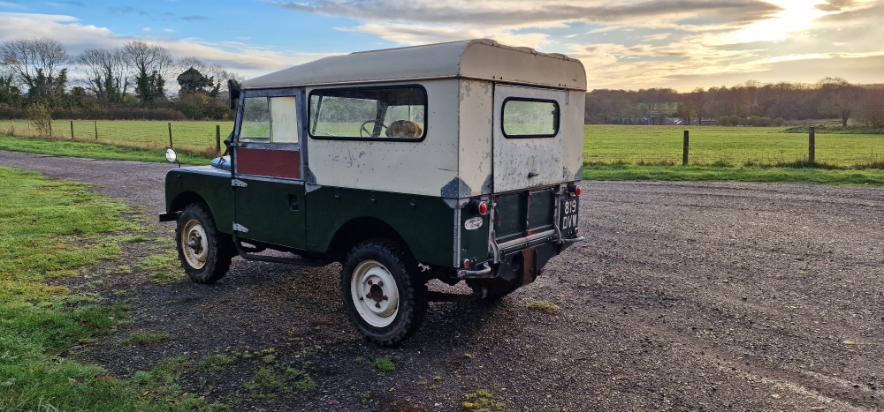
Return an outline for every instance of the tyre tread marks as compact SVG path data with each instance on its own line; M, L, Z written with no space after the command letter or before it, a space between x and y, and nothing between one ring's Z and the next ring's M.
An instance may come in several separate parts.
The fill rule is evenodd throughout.
M376 238L362 242L351 250L347 256L341 272L340 283L341 290L344 295L345 305L351 318L368 340L383 346L396 346L411 336L418 330L425 319L428 307L427 294L427 285L411 276L415 272L409 268L417 268L417 263L394 241L382 238ZM394 324L394 329L382 335L375 334L363 327L359 315L351 301L350 283L353 270L364 259L358 256L365 253L379 254L392 262L391 272L398 272L402 276L396 276L397 283L401 283L400 294L400 314L401 320ZM403 300L412 304L402 305Z
M204 203L193 203L185 207L180 216L179 223L176 227L176 247L183 269L195 283L206 284L212 284L223 278L228 272L234 255L231 251L233 245L221 240L222 234L218 232L214 218ZM211 244L209 245L210 251L208 259L203 269L199 270L192 268L186 262L181 241L181 222L187 222L191 217L201 221Z

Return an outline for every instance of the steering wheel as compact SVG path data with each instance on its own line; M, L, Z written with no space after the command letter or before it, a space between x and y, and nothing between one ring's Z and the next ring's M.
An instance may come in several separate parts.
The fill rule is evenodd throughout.
M371 137L373 133L373 130L367 130L366 125L370 123L378 124L380 125L382 129L387 128L388 127L382 123L384 122L377 120L368 120L364 122L363 122L360 128L360 137L364 137L363 132L368 136L366 137Z

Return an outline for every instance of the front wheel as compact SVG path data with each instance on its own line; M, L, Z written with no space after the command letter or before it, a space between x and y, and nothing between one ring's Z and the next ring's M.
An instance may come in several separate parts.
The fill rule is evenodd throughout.
M407 256L395 242L383 239L374 239L362 243L353 248L347 256L342 269L340 286L347 312L360 331L370 341L385 346L392 346L400 343L415 333L423 321L427 312L426 285L413 276L414 268Z
M182 212L178 220L176 230L176 244L179 257L184 270L194 282L204 284L211 284L216 282L226 275L235 254L231 240L221 237L225 235L218 232L213 218L207 207L203 204L189 204Z

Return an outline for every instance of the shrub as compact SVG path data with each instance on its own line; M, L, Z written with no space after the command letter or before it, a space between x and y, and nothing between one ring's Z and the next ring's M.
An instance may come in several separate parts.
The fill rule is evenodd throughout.
M45 104L36 103L28 107L27 112L28 118L33 126L36 130L38 135L51 135L51 117Z

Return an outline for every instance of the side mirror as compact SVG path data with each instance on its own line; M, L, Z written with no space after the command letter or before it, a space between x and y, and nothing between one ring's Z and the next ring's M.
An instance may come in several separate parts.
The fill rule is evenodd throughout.
M229 79L227 82L229 99L229 105L230 109L236 109L238 102L240 94L240 84L233 79Z
M171 163L176 163L177 161L177 155L175 151L171 148L170 148L166 150L165 155L166 160Z

